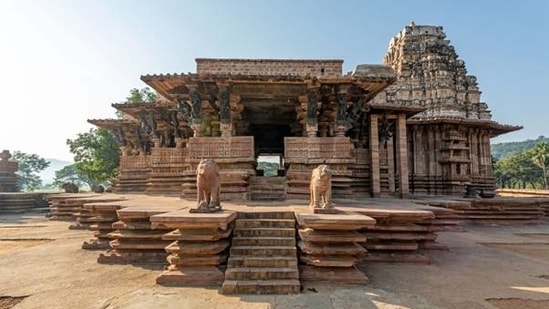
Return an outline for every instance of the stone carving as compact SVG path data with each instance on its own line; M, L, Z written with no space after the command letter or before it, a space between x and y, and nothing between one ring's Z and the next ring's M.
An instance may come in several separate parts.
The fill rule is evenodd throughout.
M218 166L213 159L204 159L199 162L196 172L197 196L197 204L198 208L189 210L190 212L205 213L216 212L221 210L220 199L220 174Z
M190 104L180 99L177 99L176 104L178 110L184 117L186 121L190 122L192 119L192 108Z
M394 122L393 122L388 119L384 117L381 121L380 123L379 132L379 140L381 144L382 142L384 146L386 146L388 141L393 137L395 129L395 125Z
M197 92L193 92L190 94L191 102L191 118L193 123L196 124L200 124L201 120L202 109L201 102L201 97L199 93Z
M221 123L226 124L230 123L230 110L230 104L229 99L230 101L230 95L227 89L222 89L219 94L220 98L220 112L219 110L220 115L220 119Z
M76 184L67 182L62 185L62 189L63 189L65 193L77 193L79 192L79 188Z
M329 208L333 208L334 206L331 200L331 178L332 172L327 165L322 164L313 169L310 183L310 207L314 209L315 208L320 208L324 209Z
M318 96L316 91L309 91L308 94L308 102L307 119L307 123L312 125L316 124L318 120L317 117L318 111L317 104L318 100Z
M340 125L346 125L347 123L347 116L346 118L347 112L347 99L345 94L341 93L337 93L336 100L337 98L337 124Z
M159 138L159 136L157 128L157 123L155 117L155 113L153 112L145 112L140 115L141 125L142 130L145 132L153 138Z

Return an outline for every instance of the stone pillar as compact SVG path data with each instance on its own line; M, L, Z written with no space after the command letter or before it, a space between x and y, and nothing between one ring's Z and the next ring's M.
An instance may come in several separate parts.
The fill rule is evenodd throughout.
M387 151L387 158L388 172L387 176L388 178L388 182L389 192L396 192L395 170L395 159L394 144L393 137L390 137L387 141L386 147Z
M336 104L337 108L336 115L336 124L335 137L343 137L345 136L347 120L347 112L346 110L348 97L346 93L342 91L336 90Z
M373 198L380 197L381 188L380 187L380 173L379 150L379 146L378 123L378 115L370 114L370 138L369 142L370 154L370 165L371 187L371 194Z
M219 99L219 107L220 123L221 137L230 137L232 134L231 108L230 101L230 94L227 88L221 88L218 95Z
M202 122L202 102L200 94L196 91L192 91L190 94L191 102L191 127L193 130L193 136L195 137L199 137L201 136Z
M319 97L318 92L318 88L308 88L307 99L308 99L307 106L307 110L306 129L307 137L317 137L318 133L318 103Z
M406 114L399 114L396 125L396 143L397 165L398 172L399 178L399 192L401 198L406 198L409 194L409 181L408 176L409 172L408 167L407 146L406 125Z

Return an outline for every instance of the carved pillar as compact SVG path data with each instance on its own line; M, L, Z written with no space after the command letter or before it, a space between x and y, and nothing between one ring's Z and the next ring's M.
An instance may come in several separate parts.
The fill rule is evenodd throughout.
M399 178L399 192L401 198L406 198L409 194L409 181L408 176L409 172L408 167L407 147L406 126L406 114L399 114L396 125L396 143L397 165L398 172Z
M192 127L194 133L194 137L200 137L201 135L202 124L201 126L202 119L202 102L200 94L196 91L192 91L190 94L191 102L191 129Z
M387 156L388 174L387 172L388 182L389 192L396 192L395 170L395 163L394 140L391 136L386 142Z
M219 100L219 107L220 123L221 137L230 137L232 134L231 108L230 101L230 94L227 88L220 88L218 96Z
M242 127L243 125L241 118L242 120L242 115L241 115L244 110L244 106L239 95L235 93L230 93L230 97L231 121L230 130L231 136L233 136L237 135L238 130L239 126Z
M308 101L307 102L307 111L306 128L306 132L308 137L317 137L318 131L318 103L319 99L318 88L309 88L308 90L307 97Z
M338 137L343 137L345 136L347 121L347 110L346 110L348 98L347 94L343 90L336 89L337 113L336 119L336 123L335 136Z
M370 114L370 138L369 142L370 156L370 165L371 187L371 191L372 197L379 197L381 192L380 187L380 173L379 150L379 146L378 123L378 115Z

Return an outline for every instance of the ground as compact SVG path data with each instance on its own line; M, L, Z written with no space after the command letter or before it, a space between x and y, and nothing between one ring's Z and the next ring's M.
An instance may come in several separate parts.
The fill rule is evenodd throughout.
M502 309L519 308L549 308L549 222L533 225L507 227L497 226L467 226L465 232L440 232L438 240L450 249L427 252L433 262L429 265L399 264L371 264L361 267L371 280L369 286L346 286L314 285L305 286L301 295L253 296L226 296L219 294L217 289L168 287L156 285L155 278L162 270L128 265L103 265L95 262L99 252L79 249L82 242L91 237L91 231L69 230L67 222L49 221L42 214L0 215L0 309L11 308L121 308L277 308L498 308Z

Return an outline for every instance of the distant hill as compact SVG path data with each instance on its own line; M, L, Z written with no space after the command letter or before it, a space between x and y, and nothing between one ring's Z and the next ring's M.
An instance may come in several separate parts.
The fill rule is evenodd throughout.
M542 136L540 136L536 139L531 139L523 141L515 142L508 142L493 144L491 146L492 155L497 159L532 148L538 143L544 141L549 142L549 138Z
M50 162L50 166L43 171L39 174L42 180L42 184L44 185L51 184L53 181L55 177L55 172L62 169L64 167L68 165L73 164L73 162L71 162L55 159L47 159L45 160Z

